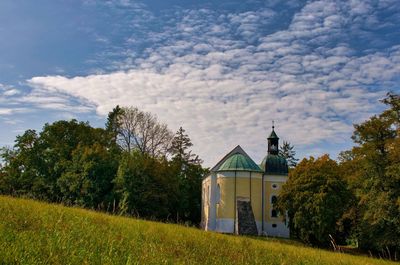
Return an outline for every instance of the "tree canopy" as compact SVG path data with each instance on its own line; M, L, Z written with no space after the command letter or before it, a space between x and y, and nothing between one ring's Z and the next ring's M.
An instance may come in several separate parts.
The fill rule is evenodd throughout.
M158 121L156 116L152 115L151 113L142 111L135 107L121 107L118 106L108 115L107 128L111 133L113 133L118 143L125 151L130 152L135 149L143 154L147 154L153 157L161 156L167 154L172 140L172 133L168 128L166 124L163 124Z
M383 101L389 108L380 114L372 117L368 120L360 124L355 125L355 130L352 137L356 145L351 151L352 155L344 164L353 167L353 171L344 173L348 178L350 183L354 188L354 194L357 195L358 201L355 207L359 208L359 216L357 220L357 230L360 246L366 249L373 249L381 251L400 251L400 118L400 96L395 94L389 93Z
M329 234L336 236L337 227L336 223L342 216L346 209L351 196L345 182L339 175L339 167L335 160L330 159L327 154L317 159L311 158L302 160L295 169L290 172L288 180L279 196L280 209L288 212L290 226L292 235L296 235L300 239L307 243L314 245L329 246L330 242Z
M325 155L316 159L312 158L303 160L290 172L288 181L284 186L283 191L279 198L279 205L282 211L287 210L291 227L291 233L305 242L325 246L329 243L329 234L341 243L350 242L354 243L361 249L372 251L383 257L392 258L399 253L400 249L400 95L389 93L382 101L388 108L381 113L373 116L364 122L354 125L354 131L352 137L355 145L352 149L341 152L338 159L338 163Z
M94 209L129 215L135 215L145 218L183 222L198 224L200 220L201 190L201 182L204 171L201 165L201 160L189 150L193 144L183 128L174 136L165 124L160 123L155 116L133 107L121 107L117 106L109 114L105 128L93 128L87 122L69 121L59 121L45 125L39 133L33 130L28 130L16 138L14 147L1 149L1 156L4 163L0 169L0 194L7 194L15 196L22 196Z
M193 145L186 131L181 127L174 135L166 125L161 123L151 114L132 107L116 107L109 114L105 128L94 128L88 123L75 120L59 121L45 125L41 131L29 130L16 137L15 144L12 148L2 148L0 152L2 163L0 167L0 194L28 197L127 215L134 215L146 218L198 224L200 220L201 194L201 181L207 170L201 166L202 161L191 149ZM382 101L388 108L363 122L354 125L353 139L355 147L340 153L338 161L332 160L327 154L317 158L310 157L297 164L294 148L290 143L284 142L281 152L292 168L287 182L278 198L277 205L283 215L287 214L292 236L312 245L328 247L332 238L342 244L350 242L365 250L369 250L389 258L398 255L400 248L400 95L389 93Z

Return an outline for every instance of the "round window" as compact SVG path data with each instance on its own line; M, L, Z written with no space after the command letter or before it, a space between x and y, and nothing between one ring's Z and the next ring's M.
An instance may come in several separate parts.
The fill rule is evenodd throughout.
M272 188L275 189L279 188L278 187L278 185L276 184L272 184Z

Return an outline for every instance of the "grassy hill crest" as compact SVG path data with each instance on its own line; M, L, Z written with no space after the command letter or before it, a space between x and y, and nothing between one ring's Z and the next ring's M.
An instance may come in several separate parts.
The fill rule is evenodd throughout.
M22 199L0 196L0 264L7 264L364 264L393 264L388 261L337 253L306 247L291 241L262 238L258 239L213 233L171 224L166 224L108 215L86 210L66 207Z

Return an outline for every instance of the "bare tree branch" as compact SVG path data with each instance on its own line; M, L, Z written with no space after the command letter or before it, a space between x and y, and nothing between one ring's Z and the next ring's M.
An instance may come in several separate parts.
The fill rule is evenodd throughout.
M121 112L117 118L118 120L119 127L117 131L118 135L118 142L122 148L129 152L136 148L142 153L148 154L154 157L167 155L173 136L172 132L168 128L166 124L160 124L157 118L150 113L141 111L135 107L123 107Z

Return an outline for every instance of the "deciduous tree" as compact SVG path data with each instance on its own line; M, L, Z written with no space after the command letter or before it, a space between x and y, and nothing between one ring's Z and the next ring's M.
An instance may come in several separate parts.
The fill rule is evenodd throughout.
M400 252L400 171L399 167L400 161L400 124L399 120L400 104L400 96L391 93L382 101L390 107L379 115L375 115L365 122L355 125L355 129L352 138L357 145L351 150L352 158L346 163L351 163L355 166L352 171L347 171L343 174L348 175L353 171L353 182L354 192L357 196L358 200L357 206L360 212L357 222L357 227L359 246L365 249L385 252Z
M135 107L123 107L115 113L116 121L112 124L117 127L118 141L121 147L128 152L130 152L134 149L138 149L143 154L147 154L153 157L161 156L165 156L169 150L172 138L172 133L165 124L160 123L155 116L150 113L142 111Z
M346 182L340 177L338 165L334 160L330 159L327 154L317 159L311 158L302 160L289 174L289 178L278 198L278 205L282 212L287 211L292 235L296 235L299 239L310 244L328 247L330 243L330 239L329 234L336 238L337 228L337 222L342 216L348 206L351 195L346 186Z
M105 210L110 209L113 202L113 181L116 175L118 164L118 157L105 147L97 143L90 146L80 145L72 152L72 160L68 162L66 169L57 181L59 187L63 198L63 202L74 205L79 205L84 207Z

